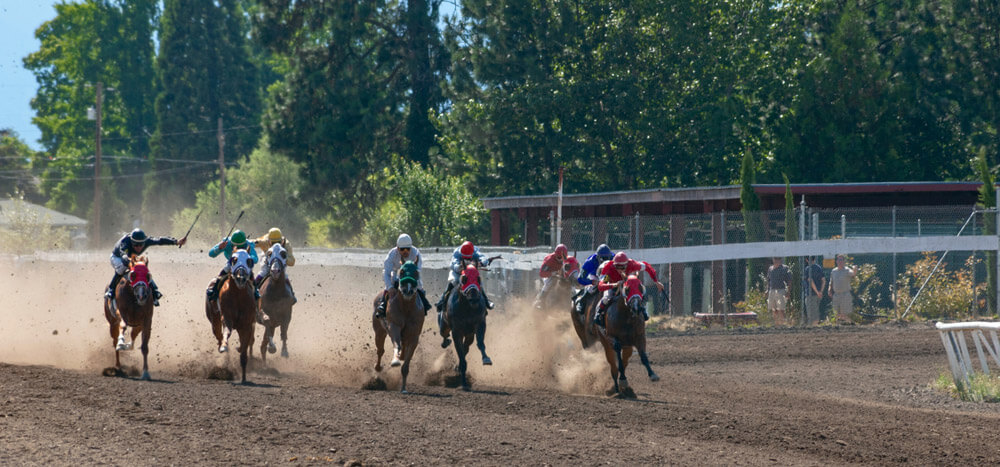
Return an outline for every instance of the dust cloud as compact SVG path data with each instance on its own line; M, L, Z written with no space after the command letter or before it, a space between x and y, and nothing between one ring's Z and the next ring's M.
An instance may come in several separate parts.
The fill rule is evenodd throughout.
M98 372L114 363L113 343L102 308L102 293L113 273L105 252L92 252L0 257L0 296L5 304L0 315L0 331L7 342L0 349L0 362L17 364L47 365L67 369ZM399 369L388 367L392 346L387 338L381 376L374 371L376 356L371 320L371 300L381 289L380 271L370 268L334 266L311 263L309 254L303 251L289 273L299 301L293 312L287 343L290 359L269 353L266 370L257 359L250 365L259 374L293 378L308 384L330 384L347 387L361 387L379 375L391 390L399 388ZM469 372L475 385L547 389L576 394L599 394L611 381L600 345L584 350L570 323L568 311L541 311L530 307L530 299L511 298L487 316L486 349L494 364L483 367L478 349L469 352ZM238 367L238 355L234 350L220 355L204 310L204 289L224 263L206 257L205 249L157 247L149 250L150 269L164 296L154 313L149 362L152 378L176 376L215 379ZM410 371L410 390L416 390L436 373L447 372L457 364L454 348L441 349L435 311L429 312ZM122 365L142 367L140 351L123 352ZM427 283L429 297L433 303L444 288L444 280ZM256 327L253 354L259 359L263 327ZM234 349L239 337L234 332L230 344Z

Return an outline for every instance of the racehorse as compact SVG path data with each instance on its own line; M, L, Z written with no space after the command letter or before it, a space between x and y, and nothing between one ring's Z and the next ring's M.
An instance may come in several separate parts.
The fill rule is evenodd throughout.
M418 344L426 313L417 293L419 274L415 264L409 261L400 268L398 287L390 290L386 303L385 318L379 318L377 309L381 296L381 292L376 296L373 305L372 325L375 332L375 340L377 355L376 371L382 371L381 359L384 352L384 339L389 334L393 347L393 357L390 364L393 368L401 365L402 384L401 393L407 393L406 384L411 359Z
M231 272L220 288L218 300L206 300L206 313L212 325L214 334L218 341L220 353L227 352L229 347L228 343L230 335L234 329L238 332L240 343L239 350L242 373L242 383L246 383L246 367L248 359L248 352L253 344L254 336L254 327L257 309L253 291L252 276L252 270L253 262L245 250L236 250L230 259Z
M625 370L633 348L639 353L642 364L646 367L650 381L658 381L659 377L652 369L646 352L645 325L642 312L643 300L643 287L637 276L631 274L620 286L619 292L613 303L609 304L605 317L605 331L596 331L603 346L610 367L613 385L608 394L618 394L624 396L630 392Z
M558 273L551 276L550 280L555 281L541 298L540 305L542 310L563 309L572 306L573 285L575 281L571 277L567 277L562 273Z
M601 296L600 293L595 293L587 297L581 297L581 300L587 300L583 305L583 314L578 313L574 310L570 310L571 321L583 347L588 348L598 341L598 333L596 328L593 324L593 317L596 312L596 306L600 301Z
M468 265L460 278L459 290L454 291L449 298L444 312L439 314L439 321L440 333L443 338L442 347L446 348L451 341L448 338L449 331L453 334L455 347L459 362L457 369L460 376L460 384L465 391L470 389L466 375L467 365L466 356L474 338L482 355L484 365L491 365L493 361L486 355L484 339L486 328L486 304L480 289L479 272L475 266Z
M110 332L115 350L115 368L121 370L120 351L131 350L135 339L141 331L142 336L141 347L143 362L142 380L150 380L148 369L148 356L153 310L152 290L149 284L151 280L146 256L132 256L129 262L129 270L116 287L114 298L105 298L104 303L105 316L110 326ZM130 341L126 342L127 327L132 327Z
M270 249L270 273L261 286L259 305L261 312L266 316L262 323L265 328L260 350L262 360L265 364L267 352L275 353L277 349L273 341L275 329L280 326L282 345L281 356L287 358L287 332L291 316L294 300L286 281L287 254L285 248L280 244L273 244Z

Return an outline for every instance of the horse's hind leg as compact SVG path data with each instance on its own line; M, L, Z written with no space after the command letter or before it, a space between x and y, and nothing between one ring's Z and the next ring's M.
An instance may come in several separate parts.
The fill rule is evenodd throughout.
M218 302L206 302L206 315L212 327L213 334L217 340L217 346L221 348L223 340L222 327L221 312L217 306L213 306Z
M618 378L619 394L625 395L629 389L629 384L625 372L628 359L631 355L631 346L623 347L619 341L615 338L614 347L617 360L618 370Z
M618 382L618 356L611 343L602 338L600 339L605 351L605 356L610 368L610 374L612 379L613 385L606 393L608 395L613 395L619 393L620 390Z
M438 315L439 332L443 339L440 347L445 348L451 343L451 339L449 337L451 331L450 327L445 318L446 311L441 311Z
M151 334L151 325L152 317L148 316L145 321L144 325L142 326L141 347L140 347L143 359L143 369L141 379L148 382L151 378L149 374L148 367L149 342Z
M403 352L403 363L401 369L402 382L401 389L401 393L409 393L406 389L406 384L411 360L419 340L419 329L418 332L412 332L408 335L404 337Z
M463 390L467 391L470 390L470 386L468 382L466 373L467 369L467 362L466 357L471 343L471 339L468 339L463 336L455 336L455 344L456 352L459 360L458 369L457 367L460 379L460 384Z
M648 375L651 381L659 381L660 377L652 370L647 353L646 352L644 338L636 347L640 357L642 363L647 370Z
M119 328L116 350L121 351L131 350L131 344L126 342L127 329L127 325L123 319L119 319L117 324Z
M270 348L274 348L273 343L270 341L273 337L274 332L274 328L268 323L264 324L264 333L261 344L260 348L262 364L266 364L266 356ZM271 353L275 352L273 349Z
M475 334L477 346L481 353L482 357L482 365L492 365L492 362L490 358L486 353L485 347L485 343L486 321L484 320L477 329Z
M387 333L379 319L373 316L373 328L375 335L375 343L377 355L375 370L379 373L382 369L381 360L384 353L384 343Z

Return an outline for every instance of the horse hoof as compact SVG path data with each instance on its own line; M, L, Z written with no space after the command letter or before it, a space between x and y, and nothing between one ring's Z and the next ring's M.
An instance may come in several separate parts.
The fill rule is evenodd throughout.
M401 365L403 363L397 358L393 358L393 359L390 364L391 367L397 367Z
M402 389L401 392L401 394L409 394L409 393L406 389Z
M482 360L482 364L484 365L491 366L492 364L491 358L484 356Z
M377 364L374 368L376 372L381 372L383 368L381 365L382 364Z
M267 352L273 354L277 352L277 348L275 344L273 342L269 342L267 350L269 351Z
M141 380L146 381L150 381L151 379L150 374L147 372L149 371L144 371L141 377Z
M451 339L450 338L446 338L442 341L441 346L442 348L446 348L450 345L451 341Z
M224 353L228 351L228 347L224 345L219 347L219 351L220 353Z
M654 373L650 376L650 380L654 382L656 382L660 380L660 377Z
M290 357L289 356L287 349L283 348L281 352L281 357L286 358Z
M128 346L123 343L119 343L116 347L116 351L124 351L128 350Z

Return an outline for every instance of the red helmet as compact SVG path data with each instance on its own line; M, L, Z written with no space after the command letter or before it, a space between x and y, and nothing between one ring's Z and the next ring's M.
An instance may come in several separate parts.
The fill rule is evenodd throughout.
M615 267L627 265L630 260L624 252L618 252L613 259L613 263Z
M558 245L557 245L554 252L557 258L564 259L567 257L568 253L568 249L564 244L560 244Z
M459 251L463 258L468 259L472 259L474 255L475 251L475 247L471 241L466 241L461 244Z

